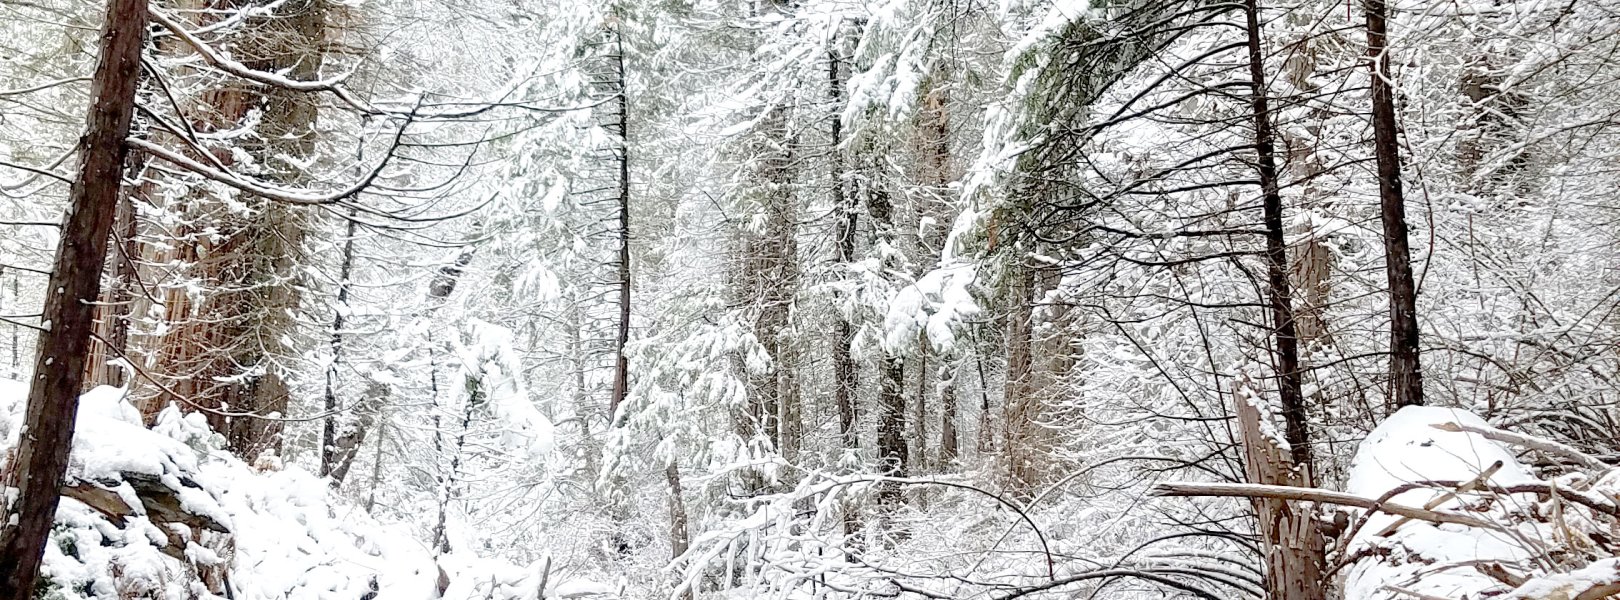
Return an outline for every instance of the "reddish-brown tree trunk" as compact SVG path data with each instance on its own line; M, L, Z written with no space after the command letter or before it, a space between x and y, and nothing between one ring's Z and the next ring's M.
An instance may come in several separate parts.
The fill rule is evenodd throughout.
M129 311L134 299L133 286L137 285L133 259L139 252L136 236L136 213L133 201L127 189L119 198L113 227L119 246L110 251L108 259L113 263L103 267L111 273L111 287L102 291L96 307L94 333L85 367L86 375L82 384L86 389L100 385L120 386L125 384L125 371L109 363L125 354L129 333Z
M1040 400L1035 397L1033 347L1034 290L1036 285L1032 264L1021 260L1015 267L1009 297L1014 304L1005 319L1006 368L1003 389L1003 470L1008 478L1009 490L1015 497L1027 500L1041 477L1041 466L1035 456L1041 436Z
M31 598L60 497L58 492L66 469L74 432L76 412L93 325L94 309L128 152L125 145L133 114L147 9L147 0L110 0L92 85L87 131L79 143L80 164L70 189L68 209L47 289L42 321L45 331L41 338L20 441L6 475L7 484L18 489L18 498L8 508L5 528L0 531L0 598Z

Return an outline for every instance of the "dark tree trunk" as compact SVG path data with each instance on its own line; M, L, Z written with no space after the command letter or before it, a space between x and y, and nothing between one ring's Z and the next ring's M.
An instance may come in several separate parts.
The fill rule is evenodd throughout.
M354 410L354 422L347 429L335 434L330 443L330 459L323 455L324 476L328 477L333 487L340 487L345 480L369 431L375 426L381 412L382 404L388 395L388 389L381 384L372 383L368 387L364 395Z
M1276 160L1276 152L1266 84L1257 0L1246 0L1249 69L1252 83L1251 103L1255 132L1258 177L1261 185L1266 248L1265 252L1273 333L1275 369L1278 391L1284 413L1286 435L1294 463L1309 471L1313 465L1304 403L1295 318L1293 313L1282 205Z
M907 475L909 459L904 429L905 418L904 379L904 360L898 357L886 357L881 359L878 413L878 457L881 463L880 472L893 476L902 477ZM880 496L880 503L890 506L898 503L898 487L886 491Z
M619 245L617 254L618 318L615 345L615 365L609 409L610 427L616 418L618 409L628 394L629 363L625 351L629 338L631 311L631 273L630 254L631 232L628 109L628 101L624 49L621 29L614 28L615 50L614 59L616 94L616 127L620 142L616 158L618 170L618 203L617 210Z
M1311 485L1313 466L1291 294L1281 194L1266 80L1258 0L1245 0L1245 14L1258 178L1261 186L1266 246L1266 259L1274 348L1274 367L1289 451L1285 454L1265 439L1247 432L1249 428L1258 431L1259 415L1240 396L1265 393L1261 391L1243 392L1244 382L1239 381L1239 412L1244 421L1244 445L1247 456L1248 479L1256 483L1288 483L1292 485ZM1325 600L1325 588L1320 576L1325 566L1325 557L1308 513L1299 513L1285 503L1256 504L1268 567L1265 581L1272 600Z
M1401 176L1398 133L1387 43L1387 7L1384 0L1366 0L1366 11L1369 66L1372 72L1372 98L1374 139L1380 192L1380 212L1383 226L1390 313L1390 354L1391 397L1395 408L1424 404L1419 348L1419 328L1416 315L1415 301L1417 292L1412 268Z
M0 598L31 598L60 497L59 492L71 449L76 413L100 283L128 152L125 143L131 127L147 10L147 0L109 0L96 70L93 77L87 130L79 143L80 164L70 189L68 209L47 289L40 345L23 425L24 431L7 474L7 484L18 489L18 499L8 507L6 526L0 532Z
M828 52L829 62L828 79L830 100L834 109L829 120L832 151L832 196L834 205L842 212L836 223L838 263L847 266L854 262L858 210L846 188L844 155L839 146L844 142L839 108L843 107L841 61L836 47ZM855 426L856 417L854 395L858 388L857 371L851 348L855 340L854 327L849 318L841 315L835 327L833 358L835 385L835 402L838 413L840 434L846 449L858 448L858 438Z
M331 327L330 344L332 358L325 375L324 406L326 414L323 425L319 472L320 476L332 476L339 459L339 450L337 442L339 435L338 419L340 406L336 389L338 368L343 358L343 333L351 289L350 282L353 268L354 240L356 233L356 211L351 208L346 224L343 252L339 269L339 288ZM333 485L340 485L343 477L333 477ZM347 453L352 460L354 448Z
M904 356L885 347L879 360L879 398L877 414L878 441L877 446L881 472L895 476L908 475L912 460L906 437L905 361ZM868 211L877 229L877 236L893 240L894 235L894 206L888 191L881 182L872 179L882 170L875 165L864 165L863 189ZM880 494L879 503L891 507L899 502L898 486L886 486Z

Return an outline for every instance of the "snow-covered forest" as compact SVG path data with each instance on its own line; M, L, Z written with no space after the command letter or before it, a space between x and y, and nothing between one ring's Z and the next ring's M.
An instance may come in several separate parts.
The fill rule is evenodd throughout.
M1620 593L1620 0L8 0L0 3L0 497L0 600L1094 599L1600 600Z

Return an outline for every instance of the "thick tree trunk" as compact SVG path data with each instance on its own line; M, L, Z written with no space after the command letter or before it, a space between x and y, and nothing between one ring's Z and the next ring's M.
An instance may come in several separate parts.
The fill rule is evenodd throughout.
M1380 191L1380 211L1383 227L1387 276L1389 289L1391 398L1394 408L1424 404L1419 345L1420 335L1415 306L1416 288L1411 260L1401 175L1398 134L1387 41L1387 7L1384 0L1365 0L1369 66L1372 72L1372 97L1374 140Z
M858 208L846 187L844 153L840 147L843 143L841 112L844 102L842 95L843 81L840 59L837 43L828 53L829 63L828 74L829 96L833 110L829 119L832 153L831 188L833 204L840 212L835 223L838 265L850 266L855 260L855 248L858 220ZM841 312L835 327L832 350L835 384L835 402L838 413L839 431L846 449L858 449L858 437L855 426L856 415L854 394L858 388L857 371L852 352L855 337L852 319Z
M199 279L208 292L195 302L189 289L170 289L165 302L168 335L146 340L154 357L150 371L165 379L166 386L191 404L208 408L207 419L237 454L250 458L262 452L280 452L283 422L274 415L285 414L290 395L286 364L296 352L287 342L299 336L295 314L300 303L300 275L297 267L309 215L304 209L259 198L242 198L254 211L245 217L224 209L220 199L201 196L182 199L172 210L204 224L177 239L175 256L147 261L158 265L176 260L190 271L181 276ZM265 179L295 185L306 177L300 167L285 160L307 158L315 149L314 130L318 113L317 101L307 92L234 82L211 89L198 96L195 128L203 132L231 131L243 126L256 110L261 112L254 136L244 137L243 146L262 161ZM231 49L248 67L304 80L318 77L324 54L327 3L323 0L294 0L278 6L274 15L250 17L255 24L233 41ZM215 12L197 11L199 22L214 18ZM221 152L220 161L234 163L231 154ZM161 405L170 398L160 396L148 406ZM238 3L228 3L220 9L244 8Z
M878 440L877 446L881 472L888 475L902 477L907 475L910 461L904 429L905 418L904 381L904 361L896 356L882 359L880 365L880 384L877 417ZM886 486L880 494L879 503L889 507L897 505L899 497L898 486Z
M796 199L792 189L793 140L786 107L771 107L761 120L759 150L761 156L756 173L758 189L754 196L764 223L763 231L741 231L740 265L733 286L742 304L756 309L753 332L769 361L765 369L747 372L749 403L747 418L753 421L749 428L769 439L783 457L791 461L800 445L801 426L798 422L800 396L796 374L797 360L792 332L793 304L798 290L797 221Z
M900 478L911 473L913 457L909 455L906 425L905 357L891 348L883 348L879 360L879 394L877 410L877 447L880 472ZM892 242L895 236L894 207L888 190L882 182L875 179L881 171L878 166L869 162L872 157L863 157L863 194L878 236ZM878 500L880 505L890 511L900 503L899 486L890 482L880 487Z
M147 8L147 0L110 0L92 85L87 131L79 143L80 166L70 188L68 209L47 289L42 322L44 327L24 419L24 431L5 475L6 484L17 489L16 499L7 506L7 519L0 533L0 598L31 598L60 497L58 492L68 463L94 315L94 308L128 153L125 143L132 122Z
M1021 260L1015 267L1009 297L1013 305L1005 321L1006 373L1003 392L1004 444L1002 449L1003 471L1008 478L1009 490L1016 498L1027 499L1042 477L1042 470L1036 455L1041 436L1041 402L1035 396L1033 351L1033 310L1035 282L1034 266Z
M134 259L139 252L136 223L136 210L128 189L119 198L113 229L118 246L108 253L111 264L103 267L111 274L110 284L102 292L96 307L94 334L86 364L86 376L83 385L86 389L100 385L121 386L125 384L126 371L109 363L125 354L130 331L129 316L135 296L132 290L137 285Z

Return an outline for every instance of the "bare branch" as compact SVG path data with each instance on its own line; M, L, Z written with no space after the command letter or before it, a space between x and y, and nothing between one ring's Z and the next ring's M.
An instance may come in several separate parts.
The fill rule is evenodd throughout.
M1381 503L1376 500L1346 493L1304 487L1249 484L1186 482L1166 482L1155 485L1150 491L1153 495L1172 497L1223 497L1268 498L1295 501L1305 501L1346 506L1378 511L1435 523L1447 523L1491 529L1500 529L1498 525L1485 520L1458 514L1434 511L1388 502Z
M1476 434L1491 440L1514 445L1568 458L1575 461L1583 467L1599 471L1606 471L1612 466L1573 447L1551 440L1525 434L1516 433L1489 427L1481 427L1456 423L1431 424L1433 428L1449 432L1463 432Z

